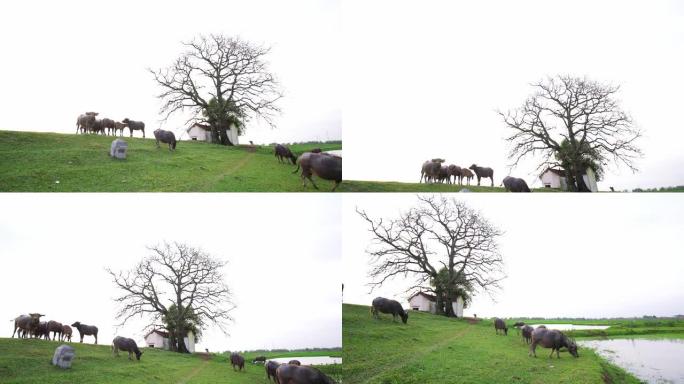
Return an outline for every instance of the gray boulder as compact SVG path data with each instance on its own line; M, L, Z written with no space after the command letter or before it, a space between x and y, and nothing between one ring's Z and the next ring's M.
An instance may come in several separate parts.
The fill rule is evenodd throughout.
M75 356L75 349L68 345L61 345L56 348L55 352L52 359L52 365L55 365L63 369L71 368L72 361Z
M110 150L110 156L116 158L121 159L125 159L126 157L127 148L127 144L124 140L120 139L117 139L112 142Z

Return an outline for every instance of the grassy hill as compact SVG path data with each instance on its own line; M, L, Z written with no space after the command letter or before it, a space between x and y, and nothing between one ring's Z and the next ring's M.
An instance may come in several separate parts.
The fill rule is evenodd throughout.
M609 363L588 349L580 349L578 358L573 358L566 352L561 352L561 359L548 359L550 349L537 348L537 358L528 357L528 347L512 329L507 336L496 336L491 321L482 321L474 324L462 319L454 319L423 313L411 312L407 324L392 321L391 316L385 315L378 321L370 317L369 307L344 304L343 309L343 372L345 384L358 383L406 384L411 383L607 383L640 383L637 379Z
M116 160L109 157L109 150L113 137L106 136L6 131L0 131L0 191L45 191L68 192L80 191L133 192L141 191L212 192L234 191L239 192L316 191L312 186L303 189L299 176L291 173L295 166L278 163L273 153L273 148L268 146L257 147L254 152L243 146L228 147L199 142L185 141L179 142L176 152L171 152L163 146L158 150L153 139L123 137L128 143L128 159ZM308 144L290 146L296 154L319 146L324 150L342 149L340 144ZM333 187L331 182L315 179L322 191L328 191Z
M56 342L32 339L25 340L0 338L0 383L42 384L63 383L77 384L120 383L168 383L209 384L220 383L251 384L268 383L263 365L252 365L249 359L254 356L247 355L245 370L241 372L235 372L231 367L227 356L223 354L182 354L152 349L145 349L140 361L128 361L126 353L122 353L120 358L112 357L111 346L70 343L76 350L76 356L71 369L65 371L49 364L55 349L60 344ZM341 367L332 365L317 367L339 381L341 376ZM292 354L285 353L276 354L265 354L268 358L285 357Z

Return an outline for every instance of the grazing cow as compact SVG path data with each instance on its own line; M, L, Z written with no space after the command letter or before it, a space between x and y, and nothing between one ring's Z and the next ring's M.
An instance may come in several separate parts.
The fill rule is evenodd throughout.
M289 148L281 144L277 144L274 149L274 153L276 158L278 159L280 163L283 163L283 160L286 164L288 159L290 160L293 165L296 164L297 160L296 156L293 154Z
M464 167L465 168L461 168L461 178L466 178L467 184L470 185L471 180L474 176L474 175L469 169Z
M129 128L130 137L134 136L133 135L133 131L138 130L142 131L143 134L143 138L145 138L145 126L144 122L140 121L136 121L126 118L122 120L122 123Z
M47 322L48 339L49 341L50 337L49 333L51 332L53 333L52 338L52 340L61 340L62 334L62 330L63 326L61 323L52 320ZM57 338L58 333L59 334L59 338Z
M458 184L461 185L462 179L463 176L461 167L452 164L448 166L449 174L449 182L451 182L451 176L455 177L453 183L456 184L458 180Z
M100 113L94 112L87 112L78 116L76 125L77 127L76 133L82 132L83 133L89 132L96 119L96 116Z
M379 318L379 313L385 313L393 315L393 321L396 321L397 316L401 317L403 323L406 324L408 319L408 311L405 311L399 302L395 300L388 299L381 297L376 297L372 302L371 313L375 318Z
M334 181L334 186L332 190L334 192L342 180L342 158L338 156L326 153L316 153L306 152L297 159L297 167L293 173L298 172L301 166L302 172L300 176L304 187L306 186L306 179L308 179L317 190L318 188L312 178L313 173L324 180L330 180Z
M560 358L559 354L560 348L566 347L571 356L578 357L577 346L575 342L569 338L559 330L550 330L545 327L543 328L539 327L533 331L532 330L530 349L528 355L532 355L536 358L536 348L538 344L545 348L552 348L549 358L552 358L554 351L556 352L558 360Z
M484 167L480 167L475 164L473 164L468 168L474 171L478 181L478 185L479 187L481 178L490 178L491 182L491 184L492 188L494 184L493 181L493 170L492 168Z
M266 359L266 357L264 356L258 356L253 359L253 364L260 363L265 363Z
M421 173L421 177L419 182L423 182L423 179L427 183L431 182L435 182L435 180L438 180L441 169L441 164L446 160L437 158L429 161L424 162L422 166Z
M529 344L531 340L532 334L534 330L531 326L527 325L524 325L521 330L523 340L524 339L527 345L528 344Z
M108 118L104 118L100 120L103 129L103 133L108 134L112 133L110 134L114 135L115 126L116 122L113 120Z
M72 332L72 328L68 325L64 324L62 328L62 336L61 341L67 341L71 342Z
M291 360L287 363L293 365L301 366L301 362L298 360Z
M280 364L274 361L269 360L265 365L265 368L268 380L271 381L271 377L272 377L274 382L278 383L277 373L277 369L280 365Z
M317 369L307 366L301 366L286 364L282 364L276 369L277 376L279 384L334 384L335 382Z
M91 335L95 337L95 344L97 344L97 340L98 328L95 326L91 326L83 324L82 324L78 321L72 324L71 325L71 326L76 328L79 332L80 339L80 343L83 343L83 340L84 336Z
M157 149L161 146L159 144L160 142L168 144L170 151L175 150L177 142L174 133L170 131L158 129L153 132L156 142Z
M112 344L112 350L115 355L119 358L119 350L123 351L128 352L128 357L131 361L133 352L136 356L136 358L139 362L141 356L143 353L138 349L136 342L132 339L118 336L113 339Z
M14 319L14 329L12 339L19 328L20 332L19 337L27 338L30 335L34 333L38 326L40 322L40 317L45 316L42 314L36 313L32 313L28 315L21 315Z
M46 322L39 322L39 323L38 327L34 330L34 332L32 336L41 339L39 338L43 338L46 340L50 340L49 335L48 327L48 323Z
M506 190L512 192L530 192L530 190L524 179L508 176L503 179L503 184Z
M507 336L507 329L508 329L503 319L496 318L494 322L494 325L496 334L499 334L499 331L502 330L505 336L506 334Z
M231 353L230 356L230 362L235 372L236 368L235 370L236 365L238 367L240 371L244 369L245 361L244 357L240 355L237 353Z

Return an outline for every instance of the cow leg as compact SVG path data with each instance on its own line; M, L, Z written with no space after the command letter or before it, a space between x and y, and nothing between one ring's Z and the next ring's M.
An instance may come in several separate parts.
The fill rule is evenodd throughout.
M491 179L491 186L493 187L494 186L493 183L493 176L489 179Z
M477 180L478 178L478 184L476 185L480 186L480 178L478 175Z
M95 344L98 344L98 339L97 334L94 335L95 339Z
M330 191L333 192L334 192L340 183L341 181L336 180L334 183L334 186L332 190Z
M549 357L549 358L553 358L552 357L555 351L555 348L552 348L551 353Z

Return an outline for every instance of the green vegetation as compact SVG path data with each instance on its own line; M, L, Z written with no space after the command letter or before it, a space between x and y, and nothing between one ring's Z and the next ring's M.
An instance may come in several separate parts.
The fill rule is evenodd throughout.
M636 188L631 191L634 192L684 192L684 185L681 185L677 186L664 187L656 188Z
M109 136L0 131L0 191L24 192L28 191L85 192L142 192L146 191L189 192L241 192L316 191L311 185L304 188L298 175L292 174L295 166L277 163L272 147L258 145L254 150L248 146L228 147L201 142L185 141L179 142L176 152L170 152L164 145L158 150L153 139L123 137L128 143L128 158L124 160L110 159L109 150L113 137ZM295 144L290 148L297 154L316 147L326 150L341 149L341 144ZM333 182L314 179L323 192L332 190Z
M343 371L345 383L380 383L384 384L409 383L640 383L636 378L606 361L589 349L579 349L580 358L573 358L566 352L561 352L561 359L548 359L549 349L537 348L538 358L528 357L528 347L514 331L509 331L509 336L496 336L491 321L470 322L464 319L456 319L411 311L407 325L391 321L391 316L385 315L379 320L372 319L369 313L369 307L344 304L343 309Z
M70 343L76 350L76 358L71 369L63 370L49 364L55 349L60 343L33 339L24 340L0 338L0 383L34 384L68 383L72 384L85 383L92 384L105 383L109 384L120 383L170 383L207 384L222 383L249 384L268 383L263 365L255 365L246 357L245 372L234 372L230 365L227 354L184 354L145 348L140 361L129 361L125 352L118 358L112 357L111 346ZM341 377L341 366L330 365L317 367L322 371L339 381ZM265 353L267 357L284 357L277 353L272 354Z
M458 192L462 189L466 189L472 192L505 192L504 187L495 187L471 185L461 185L414 183L391 182L369 181L344 180L338 189L339 191L356 192ZM531 189L534 192L558 192L558 189L544 188Z

